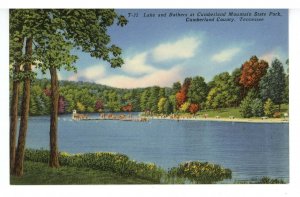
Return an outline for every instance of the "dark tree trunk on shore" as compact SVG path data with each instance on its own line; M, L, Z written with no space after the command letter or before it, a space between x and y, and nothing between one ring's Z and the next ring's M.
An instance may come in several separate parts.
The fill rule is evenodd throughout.
M281 104L278 104L279 112L281 112Z
M20 85L20 81L18 80L14 80L13 83L12 97L11 101L10 116L10 173L12 173L14 168L15 162L16 142L16 133L18 121L18 101ZM20 70L20 66L19 64L15 64L14 67L14 74L18 73Z
M58 86L58 82L57 71L55 67L51 67L50 69L51 79L51 98L52 96L51 103L51 110L50 129L50 159L49 166L52 167L59 168L58 151L57 135L58 113L59 91Z
M25 150L26 138L28 123L29 108L30 100L30 91L31 77L27 76L24 81L23 91L23 95L21 107L21 117L19 133L17 150L16 151L15 163L14 170L13 174L17 176L22 176L23 174L23 166ZM28 58L31 58L32 54L32 38L27 38L26 42L26 46L25 53ZM24 71L28 73L31 72L31 64L29 60L24 66Z

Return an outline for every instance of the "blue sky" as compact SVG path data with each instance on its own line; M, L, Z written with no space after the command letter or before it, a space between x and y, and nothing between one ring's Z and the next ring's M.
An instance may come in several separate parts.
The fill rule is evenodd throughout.
M278 58L284 63L288 56L288 10L199 10L173 10L169 9L165 10L124 10L115 10L120 14L126 16L129 22L125 27L112 26L109 30L112 43L117 45L122 48L123 52L122 56L126 63L121 68L111 69L109 64L98 59L93 59L87 54L80 52L75 53L80 57L76 64L78 71L77 75L71 72L60 71L59 75L59 79L79 81L89 81L116 87L123 88L146 87L156 85L170 87L175 81L183 81L184 78L198 75L203 76L207 82L211 80L213 76L221 72L231 72L236 68L240 66L253 55L257 55L261 59L271 62L274 58ZM266 13L267 15L262 22L240 22L238 17L234 17L235 22L186 22L186 17L174 17L177 13L190 15L192 13L223 13L232 11L236 13L245 12L249 12L252 14L251 18L260 18L253 16L255 12ZM275 13L279 11L282 16L268 16L270 11ZM128 17L128 13L138 13L138 17ZM149 14L155 14L155 17L144 17L144 13ZM157 17L161 14L167 13L167 17ZM192 18L204 18L195 16Z

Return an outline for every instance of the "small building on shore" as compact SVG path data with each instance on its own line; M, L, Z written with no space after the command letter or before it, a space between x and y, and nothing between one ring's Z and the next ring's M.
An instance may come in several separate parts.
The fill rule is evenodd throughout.
M77 120L88 119L88 115L84 114L80 114L76 112L78 111L74 110L73 109L72 118L73 120Z

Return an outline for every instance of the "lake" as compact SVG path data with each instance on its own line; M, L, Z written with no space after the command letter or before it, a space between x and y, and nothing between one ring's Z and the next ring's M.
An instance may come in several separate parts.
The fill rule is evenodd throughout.
M58 132L59 150L71 153L98 152L118 152L126 154L133 160L154 163L166 169L170 168L184 161L198 160L211 162L219 164L233 171L233 180L250 180L268 176L274 178L280 178L289 181L289 125L285 123L278 124L256 123L220 122L206 121L195 121L151 120L147 122L113 121L114 120L100 121L71 121L71 114L59 116L59 127ZM32 148L40 148L49 149L49 117L43 116L37 117L30 117L29 122L26 146ZM89 114L94 117L99 114Z

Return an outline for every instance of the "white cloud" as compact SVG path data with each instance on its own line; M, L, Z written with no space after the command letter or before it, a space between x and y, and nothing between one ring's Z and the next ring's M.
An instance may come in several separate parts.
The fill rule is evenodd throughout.
M261 59L267 61L269 64L270 65L275 58L280 59L282 59L282 54L280 50L278 49L280 48L275 48L277 49L273 49L273 50L266 53L259 57L259 59Z
M78 77L77 74L73 74L75 75L71 75L71 76L67 78L67 80L72 81L78 81Z
M198 48L201 43L201 41L196 37L185 37L173 43L170 42L161 44L154 49L152 53L153 58L156 62L160 62L169 60L178 59L185 59L190 58L194 56L197 48Z
M155 72L145 75L141 77L132 77L121 75L114 75L103 78L96 81L98 83L120 88L132 88L143 87L147 87L155 85L162 86L171 86L174 81L182 80L181 79L181 74L182 70L183 70L181 66L175 66L168 70L156 70Z
M241 48L237 47L233 48L230 48L223 50L216 54L212 56L211 60L219 63L226 62L232 60L233 57L238 54L241 50Z
M103 77L105 74L105 67L102 65L95 65L97 66L92 66L85 69L79 71L79 73L73 75L68 78L68 80L73 81L83 80L86 81L96 81Z
M61 74L58 70L57 74L58 80L62 80L63 79Z
M147 58L147 52L143 52L143 53L138 54L134 56L131 58L127 58L125 59L125 63L122 67L122 70L128 73L133 74L144 74L151 73L155 71L156 71L156 69L150 65L149 66L146 62Z

